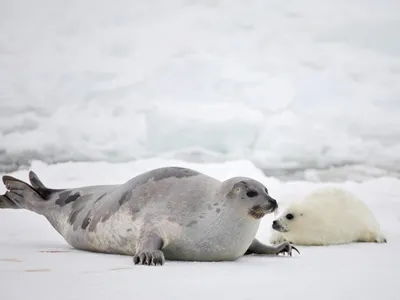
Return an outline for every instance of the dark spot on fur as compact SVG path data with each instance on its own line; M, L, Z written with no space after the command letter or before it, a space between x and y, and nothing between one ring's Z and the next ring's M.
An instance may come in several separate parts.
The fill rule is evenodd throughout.
M69 224L74 224L78 215L84 208L83 206L78 209L74 210L70 215L69 219L68 220Z
M216 211L218 213L220 213L221 209L219 208L217 208Z
M196 220L191 221L190 224L189 222L187 226L190 227L198 223Z
M168 221L173 222L177 222L177 219L175 217L169 216L168 219Z
M89 211L89 212L83 221L81 227L81 229L85 230L89 225L91 222L91 216L90 218L91 211Z
M97 224L99 223L100 219L103 219L99 216L94 216L96 217L92 217L88 230L90 231L88 232L93 232L96 228Z
M132 191L130 190L129 190L125 192L122 196L118 202L121 206L126 202L129 201L132 195Z
M102 194L98 199L96 199L95 203L96 203L102 199L106 194L107 196L107 193Z
M217 206L218 206L219 203L217 202L212 205Z
M131 210L133 215L135 215L139 213L140 211L141 210L137 207L135 207Z
M151 174L150 178L153 178L154 181L159 181L168 178L173 177L178 178L182 178L195 176L199 174L199 172L187 168L177 167L167 167L165 168L161 168L156 170L150 171L149 175ZM144 175L147 173L143 174Z
M208 206L208 210L212 210L212 207L209 203Z
M186 168L180 167L164 167L158 169L152 170L139 175L132 179L135 183L133 189L136 187L144 184L151 180L155 181L160 181L169 178L186 178L194 176L201 174L194 170Z
M133 230L131 229L130 228L125 231L130 232Z
M131 179L130 189L121 195L121 198L116 202L112 203L104 202L104 207L102 207L101 215L97 214L89 218L89 213L82 222L81 228L90 230L88 232L93 232L99 222L105 222L119 210L122 205L132 199L133 191L137 190L137 188L151 181L158 181L170 178L185 178L198 175L201 173L190 169L178 167L165 167L143 173ZM81 195L78 193L73 193L69 190L59 192L56 203L61 206L62 206L75 201L76 204L80 204L81 201L76 201ZM69 219L71 224L75 223L80 212L85 208L83 207L76 210L73 206L73 211ZM136 208L132 208L133 215L140 212L141 207L140 206ZM106 193L98 197L95 202L96 203L105 197ZM74 230L78 229L80 225L75 224ZM151 195L144 193L147 197L151 198ZM81 197L85 197L88 195L84 195ZM146 186L142 187L146 189ZM210 205L210 210L212 209Z
M99 218L99 220L93 219L89 227L89 231L94 230L98 222L105 222L120 209L123 204L132 200L132 195L139 195L144 199L138 204L136 210L132 209L132 214L139 213L142 208L141 203L146 201L152 198L153 188L145 186L150 182L154 182L163 180L169 178L185 178L198 175L201 173L190 169L179 167L166 167L148 171L136 176L129 181L129 190L122 194L121 195L119 200L114 202L103 201L102 209L103 217ZM97 199L96 202L100 200L101 199Z
M55 203L60 206L62 207L68 204L77 200L81 195L78 193L71 194L71 192L67 190L58 194L58 198Z
M202 219L205 217L202 213L199 217Z
M239 184L241 184L245 186L247 188L248 185L247 184L245 181L240 181Z
M65 200L65 204L67 204L71 202L73 202L79 198L81 196L79 195L81 194L78 193L74 194L70 196Z
M101 219L101 222L104 222L108 220L111 216L111 215L115 213L116 212L109 212L111 211L107 212Z

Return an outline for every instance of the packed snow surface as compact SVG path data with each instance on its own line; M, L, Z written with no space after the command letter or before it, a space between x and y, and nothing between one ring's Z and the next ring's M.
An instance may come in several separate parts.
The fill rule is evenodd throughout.
M362 199L373 211L388 239L388 244L353 244L324 247L299 247L300 255L272 257L243 257L234 262L209 263L168 261L161 267L134 266L130 256L108 255L81 251L71 248L43 217L27 211L0 210L0 281L1 299L8 300L34 299L49 300L95 299L99 300L124 299L199 299L287 299L326 300L353 299L374 300L378 299L397 300L398 294L400 236L400 180L393 178L383 177L362 182L318 183L299 181L284 182L272 177L267 177L249 161L207 164L196 164L173 160L149 159L141 161L121 164L102 163L67 163L48 166L41 162L33 162L32 168L48 187L58 188L97 184L121 183L144 171L161 166L174 165L190 167L222 180L235 175L249 176L263 182L282 207L290 200L303 196L319 187L331 185L346 188ZM267 242L274 215L264 218L257 236L262 241ZM23 180L28 180L27 170L10 173ZM0 186L0 194L6 189Z
M47 162L84 161L125 162L143 158L161 156L195 162L214 162L239 159L251 160L268 173L284 177L286 172L312 170L304 176L308 179L329 178L322 170L332 171L331 177L361 179L390 175L398 176L400 171L400 45L398 33L400 26L400 2L396 0L371 1L367 0L302 0L298 1L262 0L174 0L166 1L146 0L84 1L36 0L2 0L0 4L0 171L11 171L35 158ZM347 165L356 165L350 172Z

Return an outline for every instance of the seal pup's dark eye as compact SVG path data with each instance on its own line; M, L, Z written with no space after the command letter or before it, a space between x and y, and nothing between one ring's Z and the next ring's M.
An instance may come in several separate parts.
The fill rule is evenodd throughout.
M294 218L294 215L290 213L286 215L286 217L289 221L290 220Z
M254 197L258 196L258 192L253 190L251 190L247 192L246 195L246 196L251 198Z

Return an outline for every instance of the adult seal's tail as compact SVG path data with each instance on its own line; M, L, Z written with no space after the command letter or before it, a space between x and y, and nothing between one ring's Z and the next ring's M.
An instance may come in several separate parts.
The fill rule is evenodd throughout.
M44 191L51 191L43 186L44 189L38 186L36 189L28 184L22 181L10 176L3 176L2 180L5 186L8 190L4 195L0 195L0 208L21 209L27 209L36 212L36 207L39 207L44 204L43 202L47 200L49 194ZM42 184L34 172L30 171L30 178L38 180L38 183ZM39 192L45 192L42 194Z
M172 167L165 167L143 173L122 184L112 185L100 185L61 189L50 189L43 184L34 172L29 173L30 184L10 176L2 177L8 192L0 196L0 209L26 209L44 216L72 247L83 250L108 253L131 255L135 264L150 265L163 265L166 260L205 261L233 261L246 254L273 255L284 253L292 255L292 250L299 251L287 241L275 246L264 245L255 238L262 216L276 210L278 206L277 201L270 196L266 187L259 182L246 177L234 177L222 182L209 176L188 168Z

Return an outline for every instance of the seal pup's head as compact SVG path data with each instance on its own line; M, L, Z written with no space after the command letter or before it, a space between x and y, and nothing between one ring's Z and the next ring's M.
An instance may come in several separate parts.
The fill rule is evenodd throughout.
M241 210L245 212L251 217L255 219L260 219L267 214L276 211L278 207L277 201L269 195L268 190L264 185L257 181L249 178L238 177L234 177L223 182L224 190L226 186L228 191L225 196L229 202L234 202L236 207Z
M277 231L281 232L286 233L293 230L302 230L303 223L304 210L299 202L293 202L287 207L279 217L272 222L272 228Z

